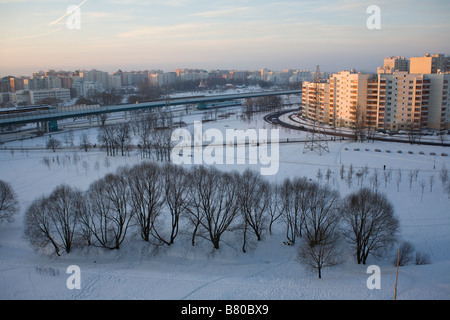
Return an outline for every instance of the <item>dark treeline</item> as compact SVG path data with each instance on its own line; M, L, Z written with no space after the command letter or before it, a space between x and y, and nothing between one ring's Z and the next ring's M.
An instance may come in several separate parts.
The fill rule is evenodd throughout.
M256 172L249 170L240 173L236 171L224 172L210 166L193 166L188 169L167 162L162 164L150 161L146 161L132 167L123 167L92 183L85 192L66 185L59 186L49 195L35 200L27 209L25 235L36 248L53 248L57 256L63 252L70 253L73 248L94 246L116 251L130 235L140 235L140 240L155 246L169 246L174 244L180 231L189 236L193 247L200 241L208 241L216 251L221 247L225 234L234 233L233 240L241 242L242 251L246 252L249 241L254 244L273 232L275 222L285 231L287 245L296 245L299 241L298 250L301 261L318 272L320 278L323 268L341 262L343 244L352 245L357 263L365 264L369 255L378 255L396 242L399 223L387 198L382 194L363 188L343 198L337 191L306 178L287 178L279 184L269 182Z

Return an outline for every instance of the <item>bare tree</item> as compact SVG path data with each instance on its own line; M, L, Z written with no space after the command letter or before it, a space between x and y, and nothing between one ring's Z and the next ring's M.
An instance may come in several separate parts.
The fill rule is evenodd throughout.
M129 123L122 123L117 125L116 125L114 129L114 140L118 145L120 149L122 157L123 156L125 156L125 153L128 153L130 145L131 139L131 131Z
M335 228L339 222L340 217L339 210L339 205L340 197L338 192L332 190L328 187L320 187L317 185L311 185L309 189L307 200L308 204L308 208L303 215L303 223L302 227L307 238L310 243L317 243L327 236L327 232L331 229L336 230Z
M64 141L67 147L68 146L74 146L74 135L73 131L69 131L64 134Z
M330 168L327 168L326 175L325 173L325 178L327 182L327 184L329 184L332 174L332 170L331 172Z
M245 252L247 233L247 229L250 228L259 242L261 240L261 236L266 224L268 208L270 203L270 184L257 173L248 169L243 172L243 173L238 179L239 188L238 199L241 214L243 219L244 231L243 251Z
M338 230L340 218L339 206L340 198L339 193L327 187L320 187L316 185L311 187L308 198L309 206L309 210L305 213L303 227L305 236L299 250L299 254L304 264L318 271L318 277L321 278L323 268L339 263L340 249L340 234Z
M430 264L431 262L429 255L427 253L418 251L415 256L415 264L418 265L423 265Z
M193 245L200 226L202 227L206 235L200 235L212 242L214 249L219 249L219 245L223 234L229 229L239 211L239 207L237 201L239 188L236 182L236 174L230 173L223 173L213 167L202 167L195 167L191 172L190 178L192 182L191 194L190 199L191 204L188 211L190 214L190 219L194 226L192 241Z
M46 166L50 171L51 167L51 159L48 157L43 157L43 159L39 162Z
M323 175L320 168L319 168L316 174L316 178L318 179L318 183L321 184L323 177Z
M49 138L49 140L47 142L46 147L47 149L51 149L54 153L61 145L61 141L57 139L53 138Z
M397 234L399 226L399 220L394 216L393 206L384 195L373 192L366 188L363 188L358 191L347 196L343 202L342 209L342 215L345 223L344 234L351 244L355 245L357 262L365 264L369 254L377 255L382 253L383 249L387 249L391 245L396 242Z
M397 190L399 192L400 185L402 178L402 173L401 169L398 169L397 172L396 180Z
M36 249L41 249L46 247L47 245L52 244L56 254L59 256L60 248L54 237L53 226L50 213L48 209L48 198L43 197L33 201L31 205L27 209L25 216L25 236Z
M378 171L375 167L372 177L370 179L371 185L371 189L372 187L373 192L377 192L378 190Z
M151 134L152 138L152 144L154 149L156 153L156 157L158 161L171 161L171 147L172 139L171 141L172 130L169 128L164 128L162 129L157 129L153 130Z
M345 168L346 167L342 164L340 167L340 179L343 180L344 180Z
M201 224L206 230L209 236L209 238L215 249L219 249L219 245L223 234L229 229L234 219L239 212L239 208L237 200L239 191L239 187L236 181L236 174L228 173L220 173L217 169L209 171L212 180L216 182L207 186L212 186L211 190L207 191L207 197L210 206L204 205L203 208L205 215L204 223Z
M295 210L294 206L293 197L293 189L292 182L289 178L285 178L279 188L280 192L280 196L281 210L283 214L283 218L286 224L286 237L288 241L287 244L294 244L296 237L300 235L300 228L298 225L300 224L300 220L298 217L299 213Z
M171 228L170 235L168 240L163 240L165 243L170 245L174 243L174 241L178 234L179 228L180 216L185 213L188 205L188 199L189 195L188 190L189 186L188 185L189 181L185 170L181 167L167 162L162 168L162 174L164 189L164 199L166 207L167 207L171 217Z
M204 218L204 210L201 209L204 204L204 199L202 193L206 192L206 188L210 189L211 187L206 185L211 183L211 181L208 177L208 171L206 167L202 166L195 166L190 169L187 177L190 182L188 190L189 197L188 198L188 205L186 209L188 213L188 217L193 227L191 243L194 247L196 237L202 222Z
M133 216L133 212L129 203L130 193L130 189L126 178L127 172L123 169L114 174L108 174L103 178L91 184L88 191L89 209L82 217L83 224L94 237L96 241L93 245L97 245L112 250L119 249L126 236L127 231Z
M306 239L304 240L299 248L299 254L302 263L311 268L317 270L319 279L322 277L322 269L326 267L332 266L340 263L339 256L340 253L338 233L331 233L326 237L327 239L317 243L310 242Z
M88 149L92 147L91 142L90 144L89 136L85 132L81 134L80 139L80 145L81 149L82 149L86 152L88 152Z
M390 168L389 170L385 170L383 171L384 179L385 188L387 187L387 183L391 180L392 172Z
M157 118L155 113L151 113L144 116L143 120L137 119L135 122L136 125L134 126L138 131L134 134L137 136L142 158L150 158L152 150L152 134L153 130L157 127Z
M70 253L78 225L78 221L81 214L85 209L85 202L81 192L66 185L61 185L55 189L49 197L44 197L33 202L26 212L25 225L25 233L29 241L35 245L42 248L51 243L53 246L57 255L60 256L60 249L64 249L66 253Z
M287 177L283 182L280 188L280 199L283 215L286 225L286 236L288 241L287 244L294 244L297 237L302 235L301 230L302 229L303 215L308 209L307 199L309 190L314 183L310 183L307 178L295 178L291 180Z
M347 172L347 174L346 181L349 188L351 187L353 179L353 167L351 163Z
M419 184L421 188L421 203L423 199L423 195L426 184L425 180L422 179L419 183Z
M130 187L130 199L132 208L139 226L142 239L148 242L155 228L156 219L160 214L163 207L164 187L161 170L159 166L150 162L143 162L142 164L135 166L128 171L128 179Z
M430 190L431 193L433 189L434 180L435 176L433 175L432 174L429 178Z
M107 156L116 156L118 148L118 145L115 134L115 126L111 125L102 125L98 130L97 141L98 139L99 144L103 146L106 150Z
M14 220L14 216L18 213L19 208L16 194L13 189L10 183L0 180L0 223L7 222L11 222Z
M399 267L400 266L404 266L408 264L413 261L414 257L414 251L415 251L414 247L411 242L405 241L403 241L400 246L400 252L398 256L396 253L395 257L394 261L393 261L396 266L398 262Z
M448 180L448 169L444 166L446 165L444 165L441 170L440 175L439 173L439 177L442 183L443 188L445 188L446 185Z
M414 177L414 171L412 170L411 169L408 173L409 185L409 189L411 190Z
M269 233L272 234L272 227L275 222L282 216L283 212L281 209L280 200L280 188L278 184L270 184L269 196L268 201L269 201L268 206L268 212L270 219L269 225L268 228Z

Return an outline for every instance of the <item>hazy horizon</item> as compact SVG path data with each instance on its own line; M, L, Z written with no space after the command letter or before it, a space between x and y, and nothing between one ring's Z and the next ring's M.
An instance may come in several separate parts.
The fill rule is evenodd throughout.
M450 2L442 0L424 2L400 0L394 3L384 0L375 2L347 0L333 1L293 1L245 0L241 1L169 0L127 0L123 1L89 0L0 0L0 76L27 76L40 70L61 70L96 69L112 73L120 69L124 71L155 70L173 71L177 68L245 70L256 70L265 68L275 71L287 69L305 69L314 71L316 65L320 65L322 71L332 72L354 69L365 72L376 72L376 67L382 65L385 56L422 56L428 53L442 53L447 55L450 51L450 23L448 19L450 11ZM369 30L365 22L371 15L365 11L373 3L381 8L381 30ZM69 5L80 5L80 29L69 29L66 23L71 17L65 13Z

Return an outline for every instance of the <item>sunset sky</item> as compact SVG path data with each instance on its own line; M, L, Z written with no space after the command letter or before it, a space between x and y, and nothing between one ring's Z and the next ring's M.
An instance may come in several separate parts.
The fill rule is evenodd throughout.
M46 0L0 0L0 76L13 75L29 75L33 72L50 69L60 70L97 69L112 72L121 69L125 71L161 69L169 72L177 68L228 69L262 69L281 70L289 68L313 70L315 65L320 65L322 71L336 71L353 68L368 72L375 72L377 66L382 65L384 57L394 55L409 56L421 56L427 53L450 53L450 0L411 1L401 0L354 1L350 0L331 1L313 0L309 1L229 0L123 0ZM377 4L381 10L381 30L369 30L366 26L366 21L370 15L365 12L370 4ZM67 7L81 4L80 29L71 30L65 25L68 17L64 17Z

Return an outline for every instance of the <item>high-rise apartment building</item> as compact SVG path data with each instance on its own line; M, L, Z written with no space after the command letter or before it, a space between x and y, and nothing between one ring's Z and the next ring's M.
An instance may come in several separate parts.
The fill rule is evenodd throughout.
M446 57L446 56L442 54L438 54L432 55L428 54L422 57L410 57L410 73L435 74L441 72L445 73L446 72L450 72L450 57Z
M397 57L390 56L392 57L386 57L384 60L384 68L388 70L395 71L406 71L408 72L410 67L409 65L410 63L408 59L404 59L406 58L404 57L395 56Z
M321 83L316 87L314 82L303 82L302 115L310 119L314 119L326 124L337 127L366 128L376 130L384 129L393 131L408 130L419 130L423 128L430 128L439 130L450 128L450 109L448 103L450 99L449 83L450 79L450 73L409 73L405 71L393 71L382 67L377 74L358 73L354 71L343 71L331 75L327 83Z
M318 83L314 82L303 82L302 89L302 115L310 119L316 120L322 123L329 123L330 119L330 86L329 82L322 82Z

